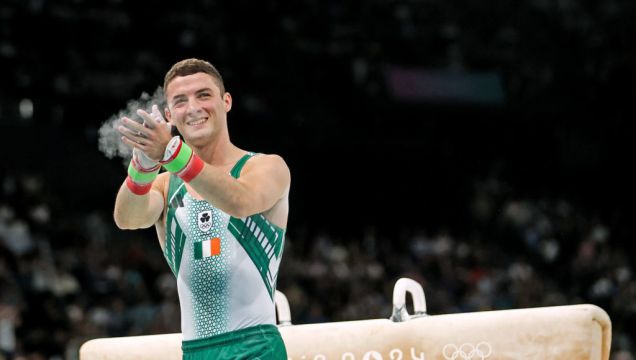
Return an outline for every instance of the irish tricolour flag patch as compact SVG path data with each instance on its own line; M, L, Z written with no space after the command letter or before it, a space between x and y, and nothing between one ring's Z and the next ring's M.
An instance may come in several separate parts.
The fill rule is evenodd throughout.
M213 239L206 240L199 242L195 243L195 247L194 252L195 259L200 259L213 256L219 255L221 252L221 243L220 238L211 238Z

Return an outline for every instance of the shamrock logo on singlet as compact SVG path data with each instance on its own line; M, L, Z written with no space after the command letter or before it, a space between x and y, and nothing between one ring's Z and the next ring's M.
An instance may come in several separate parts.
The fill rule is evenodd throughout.
M212 227L211 216L212 215L210 210L205 210L207 211L200 212L198 215L198 226L200 230L204 232L208 232L211 228Z

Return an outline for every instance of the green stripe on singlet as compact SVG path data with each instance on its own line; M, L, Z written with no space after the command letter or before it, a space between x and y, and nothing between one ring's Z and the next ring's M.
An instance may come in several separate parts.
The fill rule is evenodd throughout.
M283 243L284 231L275 229L273 225L260 214L241 219L231 217L228 229L241 245L252 260L257 268L272 299L276 287L274 274L269 274L269 267L270 263L274 257L279 258L281 254L282 245Z
M203 258L203 252L202 241L201 241L194 243L194 258L195 260L199 260Z
M271 258L272 254L279 255L282 244L282 237L274 227L262 214L258 214L250 217L250 220L256 223L257 228L261 230L265 234L265 238L268 243L263 245L264 249L266 252L268 258ZM261 238L260 233L257 240ZM273 248L273 254L272 250L267 245Z
M186 240L186 236L176 218L176 212L179 208L183 208L183 198L185 194L185 188L181 179L173 175L170 175L169 181L168 202L168 208L164 250L164 256L174 275L178 276L181 261Z
M246 162L253 156L256 154L252 152L248 152L234 165L230 172L230 175L235 178L238 179L241 171Z
M284 230L272 224L261 214L258 214L242 219L231 217L229 222L228 229L245 250L250 257L257 268L271 297L273 298L276 285L276 274L269 274L269 266L274 256L278 259L281 256L284 236ZM243 167L248 160L256 154L252 152L247 152L235 165L230 172L230 175L238 179Z

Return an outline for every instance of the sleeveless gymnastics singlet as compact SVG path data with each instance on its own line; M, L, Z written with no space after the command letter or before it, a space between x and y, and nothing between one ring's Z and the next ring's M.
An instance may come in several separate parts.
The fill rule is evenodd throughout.
M258 325L276 323L274 297L279 266L284 246L284 229L272 224L261 213L240 219L227 214L206 201L193 198L187 191L184 182L174 175L170 175L169 183L165 246L164 255L177 280L181 312L181 326L184 341L204 338ZM245 163L256 154L248 153L237 162L229 174L238 179Z

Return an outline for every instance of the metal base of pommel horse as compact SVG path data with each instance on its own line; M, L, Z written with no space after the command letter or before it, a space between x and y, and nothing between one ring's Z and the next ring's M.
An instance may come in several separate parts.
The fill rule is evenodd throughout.
M279 321L279 329L286 345L289 360L435 360L554 359L609 360L611 340L611 321L606 312L598 306L588 304L438 315L427 315L424 292L419 283L407 278L400 278L395 285L393 295L393 313L389 319L379 319L299 325L292 325L289 305L283 293L277 291L275 298ZM80 360L135 359L148 360L181 359L181 334L158 335L96 339L84 343L80 350ZM414 314L409 314L405 307L406 292L412 294Z

